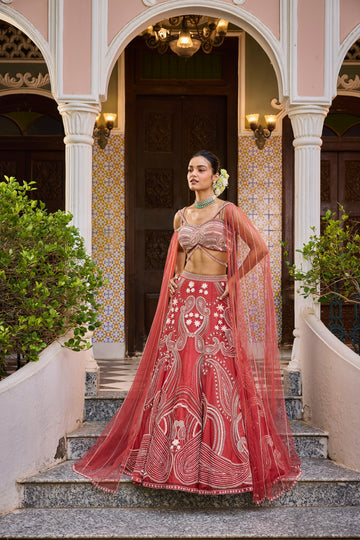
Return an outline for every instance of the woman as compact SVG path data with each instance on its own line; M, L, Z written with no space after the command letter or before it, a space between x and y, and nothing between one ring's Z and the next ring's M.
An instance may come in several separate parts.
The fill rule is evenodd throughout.
M208 151L202 150L193 156L189 164L187 177L190 190L196 194L194 204L177 212L174 219L174 233L169 249L157 311L135 380L124 403L93 447L75 464L74 469L102 489L116 493L122 474L129 475L133 482L149 487L174 489L205 494L219 494L252 491L256 504L267 498L271 500L292 487L300 475L300 465L286 415L279 368L276 328L268 250L261 236L237 206L216 198L226 182L217 157Z

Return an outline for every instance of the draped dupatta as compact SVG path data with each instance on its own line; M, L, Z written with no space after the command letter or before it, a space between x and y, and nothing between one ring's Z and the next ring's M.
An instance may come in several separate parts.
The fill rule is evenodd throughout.
M228 282L236 360L236 366L241 406L253 480L253 500L258 503L266 498L272 500L291 488L301 474L300 465L286 412L281 378L276 321L270 266L270 259L266 245L261 236L246 216L234 205L228 203L225 207L225 219L227 239L228 267Z
M286 413L280 373L275 316L269 258L266 246L260 235L246 217L235 205L226 203L224 207L224 218L226 226L228 261L228 281L239 392L245 430L248 445L253 482L253 499L258 503L267 498L271 500L293 486L300 474L300 462L296 452ZM159 341L167 313L169 300L168 284L174 272L178 248L178 236L175 231L171 241L166 261L158 305L149 336L132 386L123 404L93 446L73 467L76 472L88 478L101 489L115 493L126 468L131 452L140 429L145 402L149 389L159 346Z

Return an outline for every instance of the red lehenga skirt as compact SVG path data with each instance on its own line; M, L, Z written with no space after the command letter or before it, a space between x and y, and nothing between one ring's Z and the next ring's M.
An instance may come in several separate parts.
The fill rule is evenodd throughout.
M150 487L174 489L205 494L218 494L252 491L252 478L239 398L234 358L235 354L231 325L229 299L218 300L225 288L227 276L208 276L193 274L184 271L179 278L176 294L172 297L160 340L158 355L145 405L141 428L124 472L130 476L134 482Z

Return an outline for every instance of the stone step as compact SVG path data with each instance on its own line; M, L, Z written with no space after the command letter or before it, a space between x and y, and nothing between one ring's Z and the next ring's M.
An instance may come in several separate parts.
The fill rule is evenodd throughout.
M285 395L294 396L302 396L302 386L301 371L291 371L286 368L282 370L283 387Z
M269 539L310 539L315 538L336 540L341 538L352 539L360 538L360 512L358 507L336 508L269 508L242 510L235 509L211 510L127 509L105 508L75 509L35 509L19 510L7 515L0 517L0 537L8 540L62 538L69 539L139 539L160 538L167 539L188 538L192 540L203 539L252 539L256 538Z
M19 482L22 493L22 507L30 508L73 508L80 507L129 508L181 508L186 509L251 508L255 506L250 493L230 495L208 496L200 495L173 490L150 489L135 485L127 479L121 480L118 493L114 495L98 490L86 479L72 471L72 462L68 461ZM309 507L314 506L360 506L360 473L338 465L329 460L319 459L302 459L302 477L293 489L265 506Z
M117 411L122 404L128 392L124 391L123 392L105 393L100 393L96 396L89 396L85 397L84 412L84 420L91 422L108 422Z
M127 394L126 391L110 393L106 392L101 393L101 391L98 396L88 396L85 398L84 413L84 420L91 422L107 422L111 419L123 402ZM303 411L302 406L302 400L301 396L286 396L285 399L286 411L289 419L301 419Z
M328 434L301 421L297 420L291 420L291 428L293 433L298 454L302 458L327 458L327 440ZM106 422L85 422L83 426L67 436L67 457L71 460L77 460L91 447L102 432L106 425Z

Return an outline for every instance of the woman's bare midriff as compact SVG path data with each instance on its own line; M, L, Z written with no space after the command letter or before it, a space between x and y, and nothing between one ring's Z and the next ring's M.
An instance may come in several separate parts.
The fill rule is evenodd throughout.
M187 262L184 268L187 271L195 274L210 275L222 275L226 274L226 265L218 263L212 259L201 249L197 248L192 254L190 259ZM227 253L213 250L207 250L210 254L225 263L227 262Z

